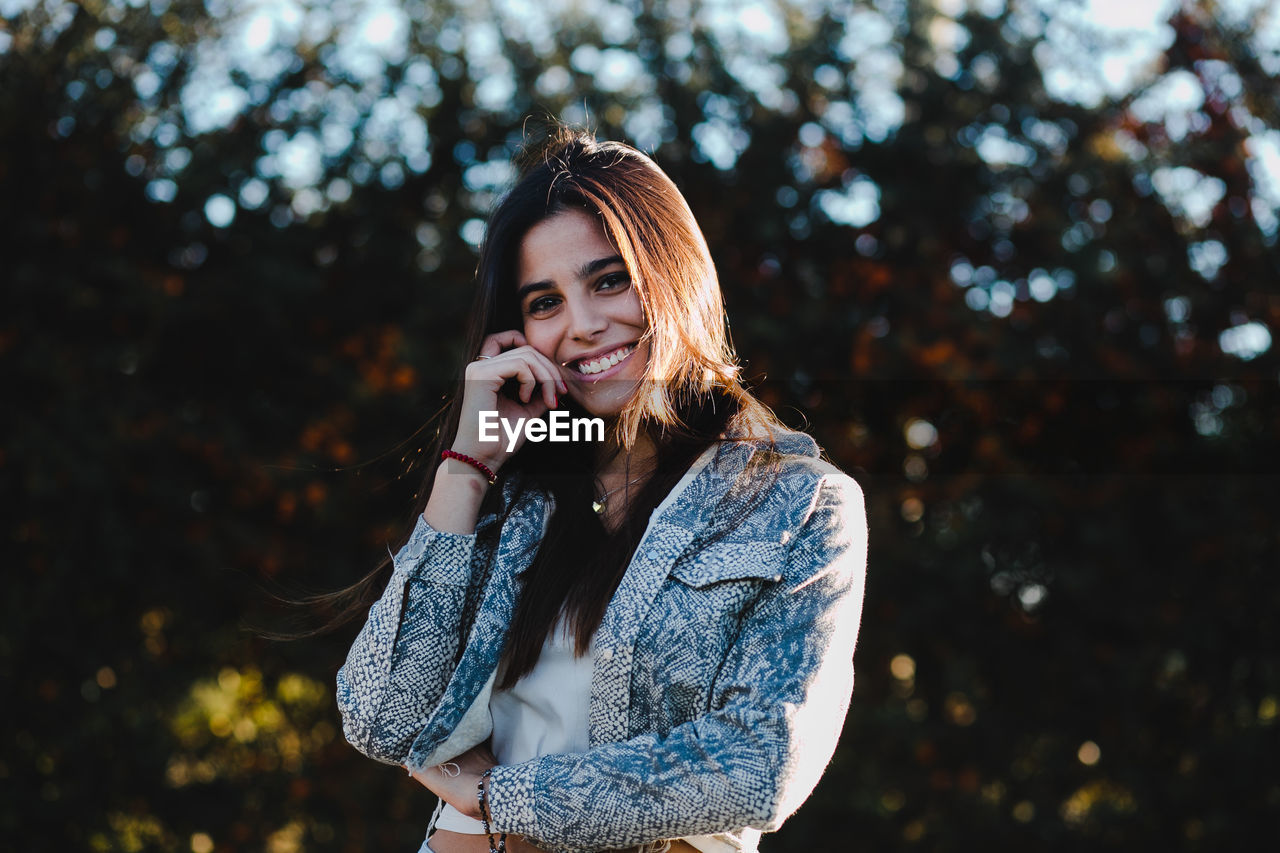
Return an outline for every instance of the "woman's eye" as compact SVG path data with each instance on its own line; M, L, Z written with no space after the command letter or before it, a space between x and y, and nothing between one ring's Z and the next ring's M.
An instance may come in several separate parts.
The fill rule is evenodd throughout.
M555 308L558 303L555 297L545 296L533 300L528 306L526 310L531 315L536 315L546 313Z
M630 283L628 275L622 272L606 275L599 281L598 288L605 290L615 290L624 288Z

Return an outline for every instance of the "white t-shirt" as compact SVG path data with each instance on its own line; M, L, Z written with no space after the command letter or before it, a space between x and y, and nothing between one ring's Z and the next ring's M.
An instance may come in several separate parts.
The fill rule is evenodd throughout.
M509 689L493 691L488 706L493 720L492 750L500 765L510 765L546 755L586 752L589 747L589 711L591 680L595 657L593 648L581 657L576 657L574 643L562 615L549 634L534 668ZM482 834L482 823L445 804L434 828L463 833Z

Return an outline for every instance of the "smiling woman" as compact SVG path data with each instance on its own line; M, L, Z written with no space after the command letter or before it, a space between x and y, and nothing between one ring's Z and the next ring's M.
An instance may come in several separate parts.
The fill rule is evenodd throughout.
M643 308L622 256L607 234L599 217L572 207L546 219L531 228L520 245L517 281L525 334L530 346L562 367L572 399L593 415L617 417L645 375L649 352Z
M404 767L442 801L421 850L445 853L546 849L563 851L646 850L755 851L760 832L775 829L811 792L833 752L848 706L865 568L866 520L858 484L821 459L812 438L787 430L741 385L713 265L700 230L678 189L651 160L632 148L565 131L528 158L522 176L493 212L482 248L465 379L437 448L443 460L426 481L415 527L391 562L393 571L338 676L338 694L348 739L369 756ZM568 416L598 418L607 428L601 441L543 442L531 436ZM523 425L499 443L482 426L495 421Z

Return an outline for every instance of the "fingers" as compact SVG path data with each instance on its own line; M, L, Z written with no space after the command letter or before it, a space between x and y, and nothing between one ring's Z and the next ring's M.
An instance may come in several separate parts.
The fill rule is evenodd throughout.
M530 404L536 390L541 386L543 399L549 409L557 406L557 393L563 383L545 358L527 347L516 350L511 350L489 359L471 363L466 370L466 379L471 382L489 380L493 382L492 389L495 393L505 381L514 380L519 384L518 398L521 404Z
M502 332L496 333L485 338L479 354L491 358L498 355L507 350L517 347L523 347L528 345L527 341L521 332L517 330L509 330Z
M512 330L488 336L481 347L481 356L466 366L465 373L466 385L463 391L463 417L466 422L478 424L474 435L469 427L461 424L455 450L468 454L497 470L509 455L518 449L522 441L494 449L489 426L481 424L484 413L497 410L504 417L541 418L548 410L560 408L560 396L568 393L568 385L557 364L529 344L521 332ZM510 382L515 384L514 400L503 391L503 385Z
M537 375L536 367L528 362L521 363L514 377L518 380L519 386L518 397L522 403L527 404L531 401L533 394L539 383L546 379Z
M470 380L485 379L516 379L521 385L519 395L522 403L528 404L537 388L541 386L543 399L548 408L557 408L558 396L567 392L567 385L561 377L558 367L540 352L525 344L516 348L497 352L493 355L487 355L482 351L484 358L473 362L467 367L466 378ZM501 339L515 341L515 336L524 339L515 331L492 336L487 340L484 349L494 349L489 344L496 344Z
M558 404L558 394L564 384L554 367L545 358L540 356L527 361L534 382L527 384L522 380L521 395L522 399L526 404L530 401L537 386L541 385L543 399L548 408L556 408Z
M545 364L559 393L567 393L567 386L560 377L557 365L549 358L529 345L527 340L521 332L513 329L488 336L482 345L479 356L484 356L486 360L520 349L527 349L541 362Z

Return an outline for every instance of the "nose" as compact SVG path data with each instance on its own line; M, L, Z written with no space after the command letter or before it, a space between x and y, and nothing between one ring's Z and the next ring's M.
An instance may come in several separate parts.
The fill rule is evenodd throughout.
M605 330L608 324L606 317L593 300L588 297L570 298L566 300L566 311L569 323L568 328L568 334L574 339L580 341L589 341Z

